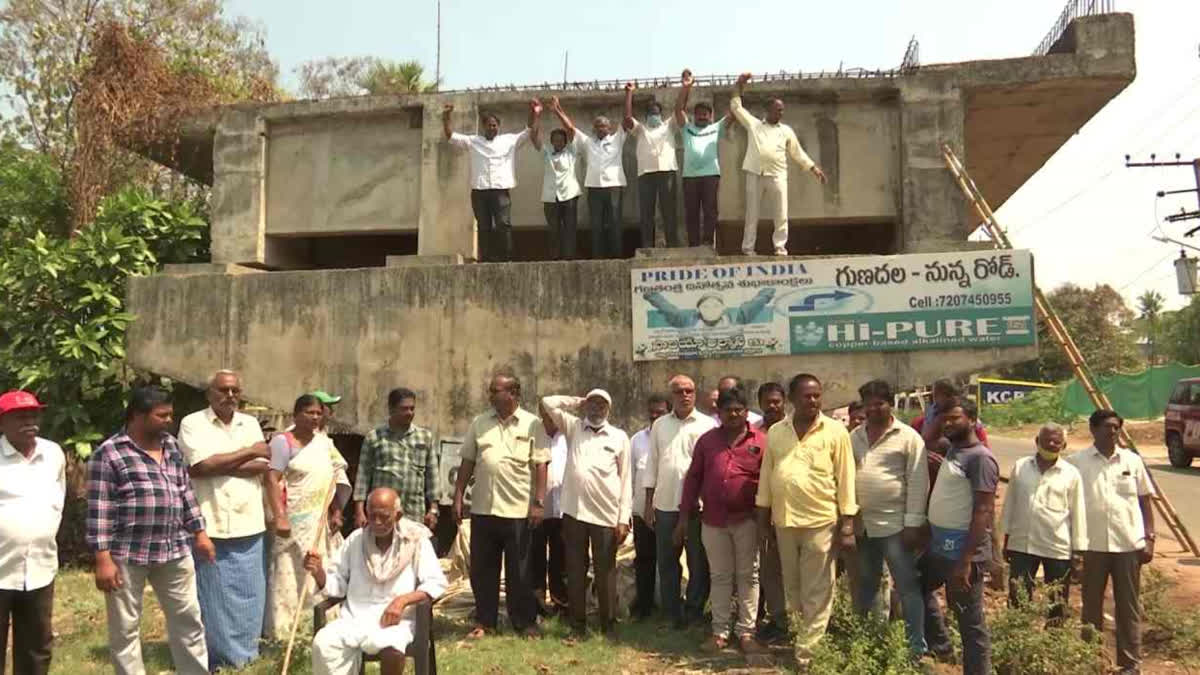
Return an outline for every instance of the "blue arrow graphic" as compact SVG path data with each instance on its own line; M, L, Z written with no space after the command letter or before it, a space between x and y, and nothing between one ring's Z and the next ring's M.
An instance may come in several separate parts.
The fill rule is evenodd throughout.
M853 297L853 293L837 290L832 292L812 294L808 296L799 304L793 305L789 307L789 311L803 312L808 311L814 311L817 300L828 300L837 301Z

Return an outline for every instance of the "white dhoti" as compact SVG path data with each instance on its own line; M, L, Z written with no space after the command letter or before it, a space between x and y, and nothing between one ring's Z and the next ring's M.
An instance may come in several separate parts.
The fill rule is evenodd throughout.
M362 528L351 534L326 570L325 593L330 597L345 597L340 616L328 624L315 635L312 647L312 672L317 675L355 675L359 670L363 654L375 655L388 648L403 653L414 640L417 606L408 605L399 623L384 628L379 621L389 605L395 598L418 590L435 600L444 593L447 583L430 540L431 533L421 525L400 521L397 537L408 532L407 546L417 546L410 563L391 575L376 574L384 560L377 550L369 560L365 549L373 545L363 537L368 528ZM395 540L387 553L403 553ZM405 560L406 556L401 554L399 560Z
M403 653L413 641L415 627L413 619L405 618L395 625L384 628L379 626L378 621L373 622L344 616L328 624L316 634L312 648L312 672L316 675L353 675L359 672L362 654L375 655L387 648Z

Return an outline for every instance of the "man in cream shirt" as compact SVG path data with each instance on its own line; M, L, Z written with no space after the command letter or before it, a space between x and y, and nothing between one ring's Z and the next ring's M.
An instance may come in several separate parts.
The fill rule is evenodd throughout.
M585 397L551 396L542 399L541 408L566 438L568 449L562 490L563 534L566 544L568 599L572 628L578 634L586 631L589 554L594 567L602 630L608 633L615 629L616 609L616 550L628 535L632 508L632 483L629 439L626 433L608 422L608 415L611 409L611 396L602 389L592 389Z
M1065 614L1072 555L1081 556L1086 547L1086 513L1082 480L1075 466L1059 457L1065 445L1065 430L1057 424L1047 423L1040 430L1035 440L1037 451L1034 455L1020 458L1014 465L1005 494L1000 523L1004 536L1004 551L1010 567L1009 604L1016 605L1032 593L1036 573L1041 566L1046 585L1056 584L1050 616L1057 619Z
M731 100L731 113L747 131L749 139L743 164L746 180L746 208L742 252L746 255L754 255L761 201L765 194L770 200L770 216L775 224L772 242L775 255L786 255L788 235L788 157L806 171L810 171L823 185L827 180L826 175L811 159L801 146L792 128L781 121L784 105L778 98L768 101L765 120L759 120L746 110L742 102L745 85L751 78L751 73L744 73L737 79L737 93Z
M10 623L13 640L13 671L20 674L43 675L50 670L54 582L58 567L56 536L61 520L65 495L65 458L62 449L55 443L38 436L42 405L33 394L23 391L10 391L0 396L0 554L0 671L3 671Z
M269 450L256 418L238 411L242 391L238 374L224 369L212 375L206 393L209 407L183 418L178 439L189 469L193 489L216 553L215 564L196 564L197 590L206 636L210 668L229 667L238 668L257 658L266 600L265 536L266 524L262 482L268 469Z
M706 432L717 427L717 422L696 408L696 386L692 379L684 375L677 375L668 383L674 410L655 421L651 428L651 449L640 487L646 490L645 522L655 530L660 593L664 610L678 628L686 627L687 623L701 620L710 590L707 558L701 539L699 518L690 519L684 547L675 547L673 540L673 532L678 521L684 477L690 465L696 441ZM680 600L681 568L678 557L686 547L689 575L685 603Z

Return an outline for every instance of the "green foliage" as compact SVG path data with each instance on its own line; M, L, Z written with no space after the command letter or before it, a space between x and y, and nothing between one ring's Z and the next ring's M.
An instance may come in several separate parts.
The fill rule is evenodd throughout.
M85 457L92 444L113 431L119 424L126 385L132 376L124 366L124 333L134 317L125 311L125 286L128 277L152 274L161 264L206 259L208 252L207 224L193 204L163 202L138 189L130 188L104 201L94 222L70 240L49 236L33 223L0 232L0 293L7 301L0 305L0 333L7 337L0 345L0 387L31 389L51 403L43 423L46 434Z
M1061 386L1053 389L1045 389L1032 392L1022 398L1006 404L988 404L981 410L980 415L985 418L988 425L995 427L1015 427L1025 424L1052 422L1066 425L1076 421L1077 416L1065 408L1064 391Z
M906 642L904 624L899 621L889 623L875 616L860 617L854 610L844 583L839 583L836 591L833 611L828 631L813 651L812 658L808 671L814 675L904 675L922 672L912 659ZM800 625L798 617L793 617L793 625Z
M1159 319L1157 351L1171 360L1186 364L1200 364L1200 295L1194 295L1188 305L1177 311L1163 313Z
M1175 583L1162 572L1154 567L1145 566L1141 580L1141 597L1144 613L1143 642L1148 650L1171 659L1194 664L1200 662L1200 612L1194 608L1183 609L1169 602L1168 597Z
M1099 635L1089 630L1085 639L1082 623L1073 617L1047 622L1049 606L1048 599L1036 596L1016 608L1006 606L999 608L989 615L988 622L992 640L992 660L994 670L1002 675L1087 675L1104 673L1106 662Z
M425 68L420 62L413 60L395 62L374 57L331 57L305 62L295 69L299 83L299 95L303 98L315 99L367 95L396 95L436 91L438 83L424 80Z
M69 228L69 208L66 194L55 166L47 157L23 148L13 139L3 137L0 141L0 232L14 230L27 231L32 228L43 227L55 234L65 234Z
M1138 370L1144 365L1137 347L1135 332L1133 328L1134 314L1126 305L1122 296L1108 284L1100 284L1090 289L1067 283L1048 294L1049 302L1057 312L1095 375ZM1059 346L1044 325L1039 328L1039 359L1020 364L1006 371L1005 375L1019 379L1051 382L1069 379L1073 374L1069 362Z

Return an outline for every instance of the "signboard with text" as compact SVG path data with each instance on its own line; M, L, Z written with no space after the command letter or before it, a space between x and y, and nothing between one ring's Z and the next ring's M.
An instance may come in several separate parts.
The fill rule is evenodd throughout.
M833 352L974 348L1035 345L1032 255L1025 249L823 259L738 262L717 265L636 268L632 270L633 354L635 361L743 357Z
M1055 388L1055 384L990 378L979 378L977 384L978 388L977 401L980 406L989 405L1005 404L1017 401L1037 390Z

